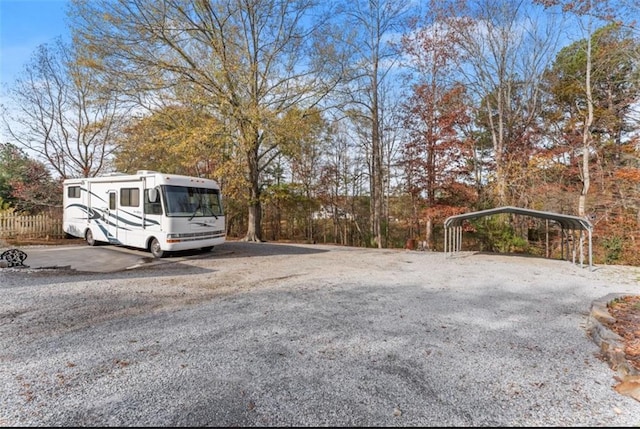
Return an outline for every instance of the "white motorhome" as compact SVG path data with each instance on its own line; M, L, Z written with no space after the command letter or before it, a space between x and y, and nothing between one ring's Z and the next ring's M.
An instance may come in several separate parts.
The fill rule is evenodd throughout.
M100 177L71 179L64 180L63 207L63 230L71 236L84 238L89 245L106 243L147 249L158 259L167 252L194 249L209 250L225 242L225 221L220 188L215 180L142 170L130 175L118 173Z

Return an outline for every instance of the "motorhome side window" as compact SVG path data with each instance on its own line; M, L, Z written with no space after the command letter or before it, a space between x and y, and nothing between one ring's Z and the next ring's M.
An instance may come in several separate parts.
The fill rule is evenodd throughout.
M140 203L139 202L139 188L124 188L120 190L120 205L130 207L138 207Z
M144 194L144 214L162 214L162 208L160 200L160 195L157 189L145 189Z
M70 186L69 188L68 186L67 196L70 198L80 198L80 186Z

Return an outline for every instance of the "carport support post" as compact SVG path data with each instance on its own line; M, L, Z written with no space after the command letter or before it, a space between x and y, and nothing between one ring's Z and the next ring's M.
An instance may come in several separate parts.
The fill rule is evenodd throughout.
M589 265L591 270L593 270L592 259L592 231L590 227L588 230L589 252Z
M453 227L451 231L451 239L452 253L454 253L458 251L457 242L457 227Z
M444 250L446 257L448 252L452 255L461 249L462 239L462 227L456 226L448 229L445 225L444 234Z
M457 252L459 251L458 236L458 228L457 226L453 228L452 233L453 252Z
M549 245L549 220L547 219L545 219L545 227L546 225L545 232L545 236L546 234L545 240L546 238L545 243L546 256L547 260L550 256Z

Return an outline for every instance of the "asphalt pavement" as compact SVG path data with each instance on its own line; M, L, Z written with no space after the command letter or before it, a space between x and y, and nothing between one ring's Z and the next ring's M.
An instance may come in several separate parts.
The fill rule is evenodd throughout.
M22 262L26 268L39 269L71 269L76 271L102 273L116 272L139 267L143 265L156 264L175 261L176 256L156 260L149 252L118 246L106 245L96 246L81 245L67 245L11 246L11 249L15 248L27 254L27 258Z

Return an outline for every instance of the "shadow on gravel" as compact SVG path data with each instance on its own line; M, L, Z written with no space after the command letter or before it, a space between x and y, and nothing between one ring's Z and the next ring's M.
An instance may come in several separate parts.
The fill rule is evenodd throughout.
M316 247L306 247L313 245L295 244L288 244L273 242L226 241L225 243L215 247L210 251L204 251L198 248L184 251L168 252L161 259L157 260L147 251L127 246L117 246L101 243L98 246L104 249L125 249L131 252L139 252L144 255L141 259L146 263L150 263L156 261L171 261L179 258L183 258L187 257L191 259L204 258L239 257L265 256L288 255L299 255L329 252L329 249L323 249Z
M213 258L231 258L260 256L299 255L312 254L329 252L331 249L323 249L319 247L322 245L285 244L281 243L259 242L229 241L217 247L211 252L206 254L206 257Z

